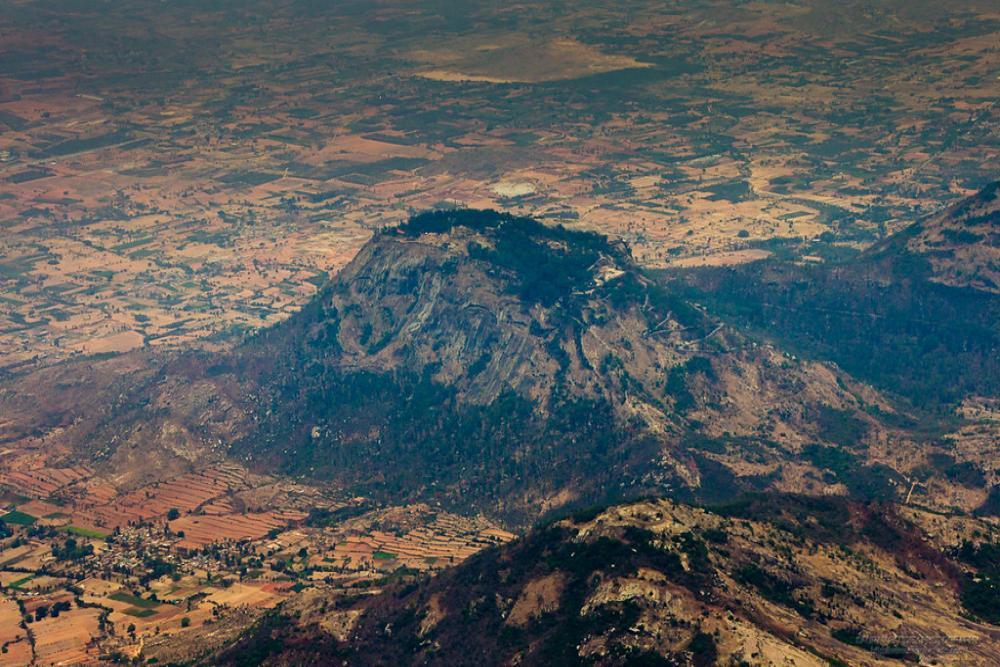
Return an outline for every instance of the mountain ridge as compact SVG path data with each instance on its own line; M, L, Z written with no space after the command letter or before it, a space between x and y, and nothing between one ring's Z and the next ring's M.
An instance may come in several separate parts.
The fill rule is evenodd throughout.
M1000 389L1000 368L996 351L1000 346L1000 304L991 279L1000 263L1000 186L1000 181L941 213L929 215L851 259L819 265L803 265L769 259L737 267L701 269L662 275L668 287L709 308L726 322L809 357L830 360L854 376L921 408L937 412L950 411L964 400L995 396Z
M963 287L1000 295L1000 180L987 185L971 196L939 213L923 218L902 231L896 236L870 249L867 254L875 256L904 248L908 252L927 259L931 281L954 287Z

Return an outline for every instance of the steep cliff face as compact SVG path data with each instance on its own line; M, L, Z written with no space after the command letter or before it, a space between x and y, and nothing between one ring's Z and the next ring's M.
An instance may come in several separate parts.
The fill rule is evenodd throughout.
M400 369L427 370L434 381L454 388L463 401L480 404L494 400L511 390L544 406L556 388L575 396L593 396L622 389L611 384L607 364L621 365L642 387L653 390L657 372L683 362L693 354L685 345L709 333L712 321L680 301L671 302L642 276L624 248L610 244L603 237L548 228L530 220L480 212L452 213L447 230L437 233L429 215L416 219L399 232L385 233L363 249L323 297L324 321L313 327L330 327L331 317L337 320L337 337L327 341L338 349L340 366L378 371Z
M258 395L252 409L258 426L232 450L250 462L325 477L396 497L434 497L526 520L564 504L657 490L706 499L725 499L745 489L777 485L795 491L814 484L803 476L816 468L799 454L806 445L817 442L861 447L878 426L863 408L889 409L874 393L821 364L805 363L745 339L644 277L625 248L597 235L549 227L529 219L479 211L428 213L373 239L308 308L282 326L249 342L230 366L244 373L251 367ZM849 444L829 424L841 420L853 428Z
M469 258L466 244L479 236L464 229L452 235L430 235L416 239L387 236L366 247L337 280L337 288L328 295L327 307L340 315L337 342L341 350L340 365L376 371L404 368L416 370L427 368L433 381L455 388L463 401L487 404L509 389L539 400L549 394L559 366L539 333L547 314L542 308L525 308L516 295L506 292L503 284L487 276L483 266Z

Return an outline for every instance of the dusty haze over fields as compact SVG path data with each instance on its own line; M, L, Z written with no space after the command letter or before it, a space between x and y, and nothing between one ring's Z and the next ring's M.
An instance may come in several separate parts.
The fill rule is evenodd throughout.
M523 0L5 0L0 3L0 667L64 665L804 665L1000 665L1000 9L995 0Z
M625 239L645 266L729 264L758 259L778 250L815 257L809 243L821 238L839 248L862 248L925 212L971 193L996 174L998 130L996 8L985 2L784 3L683 2L543 3L446 2L420 3L313 2L161 3L132 0L111 4L17 0L0 9L4 67L0 71L0 215L7 231L0 240L0 367L14 370L78 355L187 344L222 332L274 323L305 303L325 274L340 269L377 227L395 224L413 211L440 206L501 207Z

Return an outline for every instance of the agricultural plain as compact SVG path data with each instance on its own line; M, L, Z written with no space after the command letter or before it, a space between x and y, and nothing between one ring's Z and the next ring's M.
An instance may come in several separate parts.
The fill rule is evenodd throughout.
M565 8L531 3L502 8L491 2L463 3L445 16L423 6L331 4L303 12L297 2L249 2L240 19L212 4L194 8L127 0L112 17L93 5L60 17L31 2L11 2L0 11L3 68L0 77L0 367L6 374L80 355L107 355L144 347L224 344L240 333L280 321L307 301L327 276L342 267L376 228L396 224L414 210L451 206L496 207L625 239L646 266L735 264L778 254L818 261L857 252L925 211L970 193L990 178L998 155L996 14L958 2L894 3L853 24L818 0L782 5L755 3L720 10L714 1L687 3L684 10L648 1Z

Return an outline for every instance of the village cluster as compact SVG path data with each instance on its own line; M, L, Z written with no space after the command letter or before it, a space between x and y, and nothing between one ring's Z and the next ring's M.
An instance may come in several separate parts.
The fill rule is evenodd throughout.
M3 467L0 476L0 665L59 664L136 655L147 640L226 621L233 614L243 623L307 588L321 588L342 596L374 595L388 582L456 564L480 550L515 538L486 519L461 517L421 505L381 508L362 498L339 498L335 494L248 473L233 464L119 493L88 468ZM263 489L288 504L284 508L248 508L247 500Z

